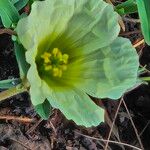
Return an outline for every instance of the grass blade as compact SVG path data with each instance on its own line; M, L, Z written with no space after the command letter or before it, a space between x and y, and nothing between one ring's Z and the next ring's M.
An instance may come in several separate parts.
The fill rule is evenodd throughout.
M141 22L142 31L146 42L149 46L150 44L150 1L148 0L135 0L137 1L138 11Z

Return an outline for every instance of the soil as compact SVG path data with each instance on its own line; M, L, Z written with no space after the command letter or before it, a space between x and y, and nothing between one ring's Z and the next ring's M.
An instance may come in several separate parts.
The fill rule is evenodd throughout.
M112 101L108 99L102 100L101 102L106 109L106 121L100 124L99 126L91 128L85 128L77 125L73 122L68 120L62 115L60 111L54 109L51 117L47 120L41 120L34 110L32 104L31 104L29 95L27 93L23 93L0 103L0 145L0 150L56 150L99 150L104 149L105 143L98 140L99 139L107 139L113 119L119 103L119 101ZM133 120L134 124L137 129L137 133L141 140L145 150L150 150L150 141L149 143L150 135L150 84L144 84L134 88L123 97L126 104L129 112ZM17 64L13 50L13 44L9 35L5 34L0 35L0 80L19 77ZM136 133L134 129L129 116L123 104L122 104L115 122L114 130L110 139L116 141L120 140L121 142L129 144L136 147L140 147L139 141L137 140ZM124 21L126 29L126 31L120 33L120 35L129 38L132 42L134 44L139 41L142 37L141 32L132 34L129 33L132 31L140 30L139 23L135 23L128 21ZM140 64L145 67L146 64L146 69L150 71L150 47L144 44L136 49L140 56ZM117 150L133 150L136 148L125 146L123 146L120 144L109 143L108 149ZM140 76L149 76L150 72L148 71ZM27 117L23 119L33 119L27 121L21 120L21 117ZM128 17L134 17L138 15L136 14ZM14 117L13 119L10 119L10 115ZM6 118L1 118L2 116ZM19 118L18 120L15 118ZM92 139L95 137L96 139ZM88 135L89 137L85 136Z

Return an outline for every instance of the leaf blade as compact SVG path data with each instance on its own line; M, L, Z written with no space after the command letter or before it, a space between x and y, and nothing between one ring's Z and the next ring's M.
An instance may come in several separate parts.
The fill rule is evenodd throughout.
M15 86L20 83L20 79L14 78L16 79L11 79L1 80L0 83L0 89L8 89Z
M20 44L16 42L14 42L14 48L16 57L18 64L20 75L21 78L24 78L27 74L28 68L29 70L29 65L26 61L25 56L25 51L24 47Z
M13 3L12 3L8 0L4 0L6 1L0 1L0 15L3 25L7 28L11 27L11 24L16 23L17 23L20 17L19 13L18 12L14 6Z
M128 0L124 2L120 4L119 3L116 7L115 5L115 9L120 15L124 15L133 13L137 12L137 6L135 0Z
M145 40L148 45L150 45L150 5L149 0L136 0L138 8L138 11L141 22L141 26L144 37Z

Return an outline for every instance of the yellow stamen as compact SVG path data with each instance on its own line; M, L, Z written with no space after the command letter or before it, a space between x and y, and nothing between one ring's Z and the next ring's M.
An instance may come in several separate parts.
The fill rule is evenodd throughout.
M48 71L52 69L52 65L48 65L46 66L45 64L45 70Z
M58 68L53 68L53 76L56 77L61 77L62 75L62 70Z
M50 61L51 54L46 52L42 55L41 54L41 58L45 59L44 60L44 63L49 63Z
M43 56L42 54L41 57L43 59L44 63L44 67L45 71L51 71L52 75L55 77L62 77L63 71L66 71L67 69L67 65L69 57L69 55L67 54L62 54L62 53L58 48L54 48L52 51L52 53L44 52Z
M63 56L61 52L59 51L57 54L57 58L60 60L62 60Z
M65 54L62 56L62 60L66 65L68 63L69 55Z
M54 48L52 52L52 53L54 56L55 58L59 52L60 52L58 48Z

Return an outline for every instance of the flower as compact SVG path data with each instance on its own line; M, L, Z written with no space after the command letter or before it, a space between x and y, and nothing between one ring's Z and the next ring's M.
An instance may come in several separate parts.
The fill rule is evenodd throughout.
M79 125L83 125L87 127L97 125L104 120L104 110L95 104L88 95L100 98L107 98L117 99L128 89L136 85L138 65L138 56L128 39L117 37L120 30L117 18L117 13L113 12L113 7L101 0L96 1L94 0L46 0L41 2L37 1L32 5L32 9L29 16L20 20L16 29L19 39L26 49L26 61L30 64L30 68L28 71L27 77L30 83L30 92L32 104L36 106L43 103L47 99L52 106L61 110L64 115L69 119L71 119Z

